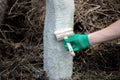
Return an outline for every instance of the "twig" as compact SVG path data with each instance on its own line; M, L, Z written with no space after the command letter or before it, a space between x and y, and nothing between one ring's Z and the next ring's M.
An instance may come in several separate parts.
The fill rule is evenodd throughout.
M16 0L16 1L11 8L8 14L9 16L16 5L17 5L19 0Z

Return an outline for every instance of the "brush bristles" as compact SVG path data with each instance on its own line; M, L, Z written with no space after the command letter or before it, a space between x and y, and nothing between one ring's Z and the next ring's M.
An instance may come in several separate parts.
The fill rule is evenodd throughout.
M56 38L58 41L62 40L66 37L68 37L74 34L73 29L69 28L71 29L66 29L65 31L65 29L61 31L56 31L55 34Z

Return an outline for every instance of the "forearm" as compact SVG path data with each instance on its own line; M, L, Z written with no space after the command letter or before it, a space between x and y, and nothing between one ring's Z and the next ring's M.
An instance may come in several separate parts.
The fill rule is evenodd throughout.
M103 29L89 34L88 37L90 44L92 45L103 42L111 40L120 38L120 20L117 21L109 26Z

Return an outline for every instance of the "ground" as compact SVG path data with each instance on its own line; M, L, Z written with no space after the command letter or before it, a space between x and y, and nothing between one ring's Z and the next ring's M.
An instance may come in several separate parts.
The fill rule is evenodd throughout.
M43 70L43 30L44 26L45 8L45 1L43 0L35 0L37 1L31 0L8 0L8 5L3 22L4 23L0 25L0 80L47 80L46 74ZM110 41L92 46L89 48L76 53L76 56L74 57L73 74L72 79L75 80L120 80L120 53L119 55L120 49L120 40L118 39L119 40ZM84 33L90 33L101 29L106 27L114 22L120 18L120 1L118 0L75 0L75 5L74 26L74 32L83 34ZM39 10L37 9L40 8Z

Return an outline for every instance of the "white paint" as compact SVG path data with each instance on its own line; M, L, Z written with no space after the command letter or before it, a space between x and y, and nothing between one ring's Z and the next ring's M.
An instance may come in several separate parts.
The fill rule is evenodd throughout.
M55 37L54 32L57 31L69 28L73 28L74 14L74 1L72 0L46 0L46 15L45 19L44 34L44 69L46 72L49 78L49 80L54 80L69 79L71 78L73 65L73 57L69 54L70 53L66 51L63 44L63 41L57 41Z

